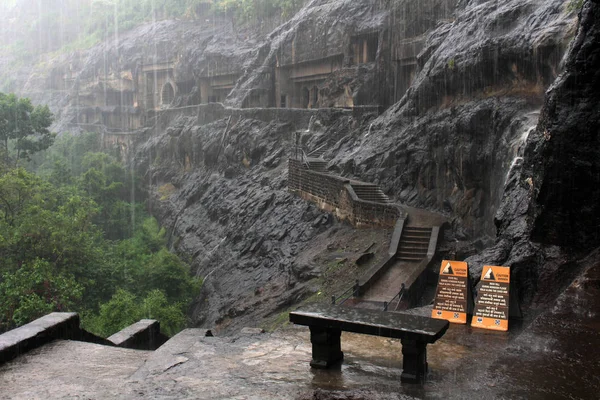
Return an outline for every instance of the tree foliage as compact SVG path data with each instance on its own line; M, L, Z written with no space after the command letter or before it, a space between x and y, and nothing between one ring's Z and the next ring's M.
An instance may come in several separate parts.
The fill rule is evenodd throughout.
M228 15L242 21L259 21L266 18L277 16L287 19L291 18L306 2L305 0L215 0L213 3L213 9L217 12Z
M63 137L51 148L35 156L30 165L38 169L40 176L23 168L0 167L0 332L30 321L50 311L82 311L82 323L96 334L109 335L140 318L158 318L164 332L171 334L185 326L187 306L200 290L201 280L191 277L189 266L166 248L166 232L155 219L145 214L143 203L130 202L130 193L138 183L113 156L98 151L98 140L89 134L76 137Z
M570 0L568 4L567 5L567 11L570 12L578 12L583 6L584 0Z
M3 41L10 51L23 59L32 59L34 55L58 51L72 51L87 48L147 22L175 18L200 19L212 18L205 12L230 15L235 23L246 22L256 22L272 17L288 19L305 4L307 0L49 0L39 1L33 11L27 0L17 0L12 8L5 4L6 11L0 14L0 23L9 27L0 31L0 45ZM12 21L20 21L15 27Z
M9 328L21 325L53 311L67 311L75 308L80 302L84 288L77 283L73 275L63 272L57 272L49 262L40 259L36 259L23 265L18 270L12 273L5 273L0 284L0 325Z
M106 303L101 305L99 313L84 319L84 327L89 330L101 336L108 336L139 320L144 318L160 320L161 327L161 331L170 336L175 334L185 327L186 321L186 317L182 309L181 304L169 302L163 291L156 289L148 292L145 297L141 298L126 290L122 289L118 289L111 299Z
M14 94L8 94L0 93L0 140L3 144L5 152L8 154L9 148L9 143L13 141L17 159L25 158L29 160L32 154L46 149L52 145L55 135L48 130L53 121L53 116L47 106L38 106L34 107L28 98L19 98Z

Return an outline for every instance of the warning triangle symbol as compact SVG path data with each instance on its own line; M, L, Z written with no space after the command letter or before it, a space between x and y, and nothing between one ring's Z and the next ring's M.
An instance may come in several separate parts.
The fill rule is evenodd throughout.
M483 279L488 280L496 280L495 276L492 269L493 268L489 268L485 275Z
M450 263L448 263L442 272L442 274L453 275L454 273Z

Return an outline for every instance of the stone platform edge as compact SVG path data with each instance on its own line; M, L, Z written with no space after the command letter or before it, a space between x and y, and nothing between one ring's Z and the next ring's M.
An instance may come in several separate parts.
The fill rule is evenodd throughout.
M158 321L152 320L142 320L125 328L111 336L108 340L88 332L80 327L80 319L78 313L68 312L53 312L22 326L4 333L0 335L0 365L12 360L21 355L55 340L72 340L98 344L109 346L143 350L154 350L166 342L170 338L160 333L160 325Z
M150 319L143 319L133 324L110 336L107 340L111 342L118 347L142 350L155 350L167 341L169 338L160 332L160 325L159 321Z

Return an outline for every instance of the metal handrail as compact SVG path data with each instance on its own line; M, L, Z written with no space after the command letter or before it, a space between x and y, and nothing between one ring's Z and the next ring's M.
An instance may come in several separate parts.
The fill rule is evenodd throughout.
M383 311L388 311L388 306L391 304L398 298L398 303L395 309L393 310L395 311L397 310L399 305L406 290L405 284L403 283L402 282L401 289L389 302L384 302L384 306Z
M297 132L294 132L293 137L293 144L294 154L295 152L294 159L299 160L298 156L300 151L300 160L307 168L308 169L310 169L310 165L308 161L308 157L305 152L303 148L300 146L298 134Z
M360 285L358 280L356 280L354 285L346 290L342 294L337 296L333 295L332 294L331 303L332 305L336 305L336 301L339 301L338 306L343 304L349 299L352 297L358 297L359 295ZM339 300L343 298L344 299L340 301Z
M329 143L324 143L324 144L320 146L314 150L309 153L308 155L309 157L315 153L326 147L328 144Z
M300 147L296 146L294 147L295 151L295 154L294 159L300 161L308 168L306 169L310 169L310 164L308 158L309 158L306 154L306 152ZM297 156L300 155L300 157Z

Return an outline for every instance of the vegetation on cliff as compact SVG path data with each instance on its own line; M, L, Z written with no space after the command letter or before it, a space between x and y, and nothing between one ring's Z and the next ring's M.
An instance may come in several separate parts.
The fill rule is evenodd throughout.
M166 248L165 230L144 212L143 204L134 200L139 184L111 155L98 151L98 141L95 133L76 137L62 136L50 149L35 156L28 166L32 171L7 165L0 167L0 332L23 324L52 311L78 311L82 313L84 326L92 332L106 336L141 318L160 318L163 331L170 335L185 327L187 306L198 293L201 281L189 275L189 266Z
M33 56L56 51L67 52L85 49L144 23L168 19L200 19L204 20L212 15L225 15L231 18L233 24L250 23L259 23L266 18L274 17L288 19L305 4L307 0L47 0L32 8L24 0L15 0L1 6L0 23L5 26L0 32L0 47L22 59L29 59Z

